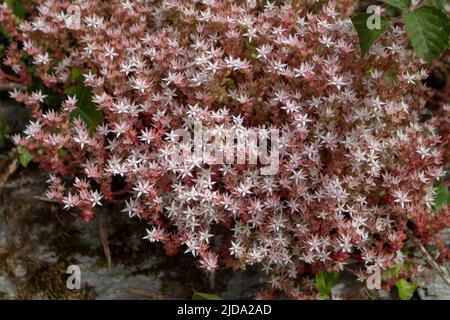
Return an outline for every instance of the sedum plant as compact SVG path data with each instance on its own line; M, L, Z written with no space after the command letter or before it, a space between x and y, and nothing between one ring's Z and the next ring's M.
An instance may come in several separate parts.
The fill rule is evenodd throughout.
M36 6L18 26L21 42L9 52L11 57L21 55L32 61L33 75L41 80L45 91L13 91L11 95L32 110L33 119L22 135L13 137L17 146L43 168L51 172L47 197L62 204L65 209L77 208L83 221L91 220L97 207L109 202L123 202L123 213L147 223L145 239L163 244L168 255L180 250L197 258L205 272L214 273L221 267L241 268L256 265L266 272L270 289L259 296L268 298L279 289L293 299L319 298L314 283L315 275L350 270L363 282L377 269L388 270L409 258L401 252L410 237L419 238L423 244L440 243L439 232L449 226L449 208L445 205L438 211L434 210L436 180L444 176L442 156L444 147L433 124L419 122L419 116L427 97L427 90L421 82L428 75L428 66L410 50L406 32L402 26L390 24L362 59L357 32L346 12L353 1L253 1L185 0L147 1L46 0L32 2ZM263 132L279 129L278 171L271 175L260 175L261 164L239 163L203 163L187 152L181 164L172 161L169 150L178 143L177 128L193 133L196 120L204 127L215 130L257 128ZM405 279L421 271L422 265L416 261L402 275ZM48 99L54 94L64 95L63 103L52 107ZM442 262L448 260L448 252L440 244ZM0 10L0 18L11 11L4 5ZM359 262L357 271L348 266Z

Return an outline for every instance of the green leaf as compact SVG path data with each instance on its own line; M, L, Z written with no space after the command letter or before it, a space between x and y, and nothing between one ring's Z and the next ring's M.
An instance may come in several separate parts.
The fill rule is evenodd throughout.
M330 298L331 289L337 281L339 277L339 273L337 272L322 272L318 274L317 273L315 280L316 284L316 288L319 294L320 298L320 299L325 300Z
M23 0L8 0L6 1L8 5L13 11L16 16L22 20L24 20L26 16L26 13L25 4Z
M427 4L435 7L441 10L444 10L445 6L447 2L447 0L429 0L425 2L427 3Z
M401 9L406 9L410 7L411 5L411 0L382 0L383 2L388 4L394 7Z
M65 159L67 158L69 154L67 150L68 149L62 148L58 150L58 154L60 158Z
M382 16L380 18L380 29L369 29L367 25L367 20L373 15L366 13L361 13L352 17L351 19L359 37L359 43L361 51L361 57L364 57L373 43L386 31L388 27L388 23L386 18Z
M403 279L396 281L396 288L397 286L399 296L401 300L410 300L413 296L414 293L417 288L417 285L408 281L404 279Z
M205 293L195 292L192 299L195 300L223 300L223 298L216 294Z
M17 150L19 154L20 155L19 160L22 166L26 168L33 158L33 157L27 149L21 146L19 146L18 145Z
M61 105L62 101L61 94L54 91L45 86L41 78L40 78L36 76L32 75L31 83L28 87L27 91L30 92L41 90L42 93L47 96L44 100L44 103L49 107L53 109L58 109ZM29 72L32 73L34 72Z
M384 77L384 78L386 82L389 86L393 86L397 78L397 74L393 72L389 72L391 73L387 73Z
M450 198L449 191L443 180L441 180L437 188L435 203L434 207L435 211L439 211L441 210L443 205L446 204L450 204Z
M235 89L236 88L236 84L234 80L230 78L224 78L224 82L227 87L227 88L231 89Z
M450 34L450 25L448 17L441 11L436 8L427 6L425 7L421 7L413 11L405 10L402 15L406 30L412 46L419 57L429 63L440 56L448 46L448 42Z
M403 265L401 264L396 264L395 266L389 269L384 271L382 275L382 279L385 280L391 277L395 277L398 276L401 270Z
M77 82L76 86L71 87L66 89L65 93L71 96L76 96L78 101L77 103L77 107L70 115L72 119L79 117L82 119L91 133L95 130L96 126L103 123L103 113L97 109L92 101L92 93L91 89L83 84L81 73L77 68L74 68L71 73L71 79Z
M82 77L81 71L77 68L73 68L71 71L71 80L77 82L81 81L82 80L81 76Z

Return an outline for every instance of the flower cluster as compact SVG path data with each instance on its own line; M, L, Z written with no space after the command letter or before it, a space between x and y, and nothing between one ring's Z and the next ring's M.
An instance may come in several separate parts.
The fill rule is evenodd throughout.
M0 25L2 28L3 37L7 36L11 42L5 51L5 57L0 64L0 83L10 82L22 84L29 84L31 78L26 69L26 66L22 59L21 53L18 49L17 44L23 40L21 33L17 29L15 23L15 17L12 13L12 11L5 3L0 5Z
M97 112L102 112L101 123L92 120L81 104L85 99L79 95L68 95L57 111L46 106L46 96L41 92L13 92L12 96L31 108L34 118L22 136L15 136L15 142L28 150L42 167L52 171L48 197L64 204L65 208L79 207L83 220L91 219L96 206L125 198L123 213L148 222L146 240L163 243L169 255L180 249L199 258L202 269L213 273L220 266L243 268L247 265L259 265L267 274L272 288L285 291L291 298L316 298L308 277L322 271L339 271L356 262L365 267L356 272L363 281L375 267L385 270L406 258L401 252L411 232L425 244L435 239L441 230L449 226L449 210L433 211L435 181L443 176L441 140L433 126L418 120L427 92L420 81L428 75L425 66L409 49L404 29L392 26L373 46L365 58L361 58L356 31L344 11L352 1L304 0L270 1L184 0L146 1L47 0L37 2L37 14L20 24L24 51L32 58L36 73L47 87L60 92L72 82L74 70L81 72ZM275 175L261 175L258 164L233 163L209 164L196 161L195 157L175 164L171 159L171 149L177 142L176 128L191 131L196 120L206 128L244 130L249 127L280 130L279 169ZM80 28L67 28L67 7L77 5L80 12ZM412 274L421 268L411 267Z

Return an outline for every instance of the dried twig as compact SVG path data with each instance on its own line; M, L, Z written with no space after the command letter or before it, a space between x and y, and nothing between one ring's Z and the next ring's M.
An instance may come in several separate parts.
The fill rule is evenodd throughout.
M129 292L133 294L144 296L152 300L179 300L174 298L157 293L153 292L149 292L138 288L130 287L128 288L128 292Z
M19 162L17 158L15 158L8 166L6 169L6 170L0 177L0 189L3 188L4 185L10 177L18 168L19 166Z
M26 90L27 88L26 86L21 84L15 83L0 83L0 91L9 91L15 89L22 90Z
M50 210L52 213L56 218L62 226L65 226L64 222L60 217L58 213L58 211L56 207L54 206L53 205L50 209Z
M96 215L97 219L98 226L100 238L103 248L108 264L108 268L110 272L111 270L111 254L107 237L106 233L99 214Z
M423 245L417 238L413 238L414 243L418 246L425 259L438 273L446 283L450 288L450 276L442 269L436 261L431 255L428 251Z
M368 288L364 287L363 290L365 293L370 299L371 300L375 300L374 298L367 289Z
M38 200L51 203L58 203L57 201L49 199L49 198L41 196L34 196L33 198L37 200Z

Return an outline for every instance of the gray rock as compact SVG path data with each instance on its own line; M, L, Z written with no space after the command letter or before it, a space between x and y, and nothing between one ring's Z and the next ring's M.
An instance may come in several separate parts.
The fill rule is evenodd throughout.
M432 270L425 270L420 278L420 286L418 290L421 299L426 300L450 300L450 289L449 287L442 278L436 271Z

